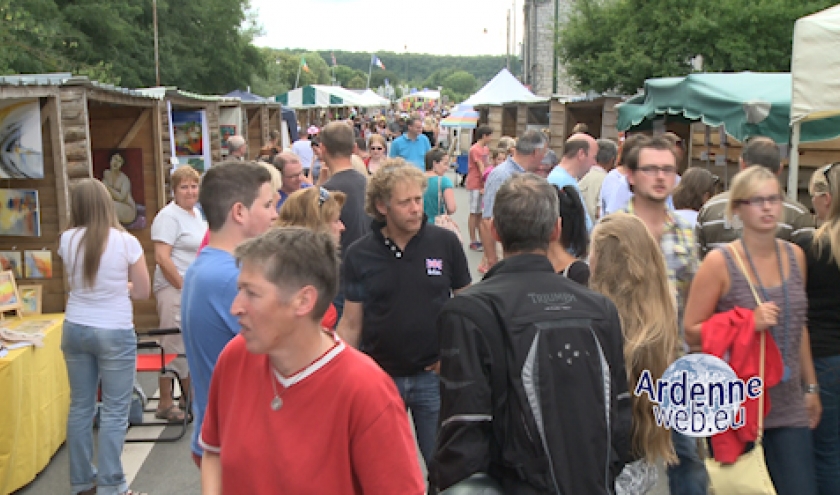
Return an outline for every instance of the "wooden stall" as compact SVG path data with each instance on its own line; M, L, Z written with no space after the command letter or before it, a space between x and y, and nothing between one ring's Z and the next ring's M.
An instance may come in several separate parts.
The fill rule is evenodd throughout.
M577 123L583 123L587 125L589 133L596 138L604 138L618 140L618 132L616 128L617 114L616 105L622 101L625 97L617 96L598 96L593 98L587 97L570 98L564 97L551 98L549 112L550 146L558 155L562 154L564 141L572 134L572 130Z

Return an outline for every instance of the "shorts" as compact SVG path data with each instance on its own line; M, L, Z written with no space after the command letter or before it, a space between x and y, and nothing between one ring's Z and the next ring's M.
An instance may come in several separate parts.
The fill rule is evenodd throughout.
M174 328L181 328L180 322L181 316L181 291L171 286L167 286L156 291L155 293L159 318L159 328L163 329ZM182 356L175 359L169 366L173 368L179 375L181 379L189 378L189 371L185 356L185 348L181 334L163 335L160 342L164 350L168 354L179 354ZM172 374L165 374L161 376L174 377Z
M482 214L483 204L483 195L480 189L474 190L469 190L469 214Z

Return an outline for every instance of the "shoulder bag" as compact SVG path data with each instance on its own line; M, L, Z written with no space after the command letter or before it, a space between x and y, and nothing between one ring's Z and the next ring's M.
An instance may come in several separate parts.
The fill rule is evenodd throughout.
M759 400L758 425L758 433L754 447L751 451L741 455L734 464L723 464L711 458L705 461L706 467L710 480L710 493L718 495L777 495L766 465L762 444L764 417L764 391ZM749 277L742 260L735 248L730 246L739 265L749 285L757 304L762 302ZM760 361L760 377L763 385L765 376L765 350L766 330L761 332Z
M442 177L438 175L438 192L437 196L438 200L438 213L435 218L434 222L436 226L452 231L457 237L459 241L463 242L459 226L457 224L447 213L446 215L445 203L442 196ZM442 209L443 213L440 213Z

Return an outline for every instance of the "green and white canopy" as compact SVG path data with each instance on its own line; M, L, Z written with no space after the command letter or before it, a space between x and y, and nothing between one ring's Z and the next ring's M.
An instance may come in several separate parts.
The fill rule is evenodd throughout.
M384 99L376 99L365 93L359 93L337 86L310 85L295 89L275 97L275 100L293 109L340 107L369 107L386 106L389 102Z

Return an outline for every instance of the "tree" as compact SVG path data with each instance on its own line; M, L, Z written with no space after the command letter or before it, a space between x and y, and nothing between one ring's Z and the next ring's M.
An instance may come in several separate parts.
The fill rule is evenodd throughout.
M333 69L338 84L345 87L352 87L348 84L353 78L359 77L363 79L362 85L364 85L366 81L367 75L365 72L342 65L338 65Z
M559 30L557 42L560 57L578 90L615 91L631 94L636 92L648 77L685 76L693 70L691 61L698 55L702 56L705 71L790 71L793 25L796 19L830 6L834 2L823 0L761 0L708 0L693 2L678 0L579 0L574 3L568 22Z
M468 72L461 70L457 70L445 78L442 82L441 86L443 86L442 93L452 101L462 101L470 96L477 89L477 82L475 77Z
M353 89L365 89L367 82L366 78L356 74L353 78L348 81L345 87Z

